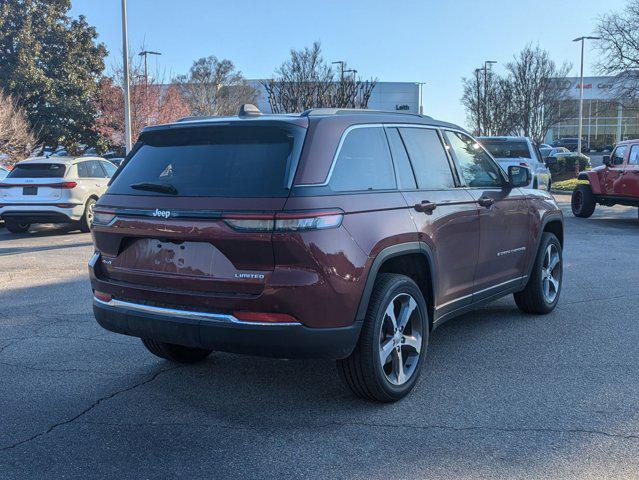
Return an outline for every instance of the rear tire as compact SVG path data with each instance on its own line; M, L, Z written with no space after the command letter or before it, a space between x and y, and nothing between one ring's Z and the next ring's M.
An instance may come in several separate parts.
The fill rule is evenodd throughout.
M18 222L5 220L5 226L9 232L14 233L24 233L28 231L30 227L30 224L26 223L20 223Z
M91 197L87 202L85 206L85 210L83 215L79 222L79 227L82 233L86 233L90 232L90 228L93 220L93 214L94 216L93 210L97 201Z
M142 342L147 349L153 354L159 357L173 362L189 364L203 360L213 351L204 349L197 348L162 342L150 339L141 338Z
M528 283L523 291L514 293L514 299L520 310L526 313L541 314L550 313L555 307L560 297L563 273L563 261L561 244L555 235L544 231Z
M581 218L587 218L592 215L596 207L596 202L590 185L581 184L576 186L572 193L571 202L571 208L574 215Z
M422 369L427 350L429 335L429 323L427 306L421 291L414 281L407 276L396 274L381 274L377 279L371 297L359 340L353 352L348 358L337 361L338 372L343 382L358 397L377 402L393 402L399 400L409 393L415 385Z

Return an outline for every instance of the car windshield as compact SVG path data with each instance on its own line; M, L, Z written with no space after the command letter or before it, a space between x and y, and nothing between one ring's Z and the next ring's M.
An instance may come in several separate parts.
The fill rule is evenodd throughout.
M66 168L64 164L54 163L25 163L23 164L17 164L10 172L7 178L61 178L65 175Z
M531 158L531 157L527 142L522 140L497 140L485 139L480 142L495 158Z
M276 126L257 125L188 127L150 131L142 134L139 146L120 172L115 176L109 189L109 194L138 195L178 194L182 196L239 197L288 197L288 189L301 149L305 133L304 128L288 124L280 123Z

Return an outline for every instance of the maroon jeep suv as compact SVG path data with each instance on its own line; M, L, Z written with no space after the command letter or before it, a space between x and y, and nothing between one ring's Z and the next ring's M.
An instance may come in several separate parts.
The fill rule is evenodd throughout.
M547 192L523 188L531 179L527 168L513 165L505 173L488 153L460 127L424 116L370 111L319 109L293 115L262 115L255 108L243 107L237 117L192 119L145 129L95 208L92 230L96 251L89 264L96 320L107 330L139 337L153 354L175 362L194 362L205 358L212 350L291 358L307 357L336 359L340 376L355 394L374 401L396 401L410 391L420 375L432 330L447 320L511 293L522 311L548 314L559 301L562 278L563 218L554 200Z

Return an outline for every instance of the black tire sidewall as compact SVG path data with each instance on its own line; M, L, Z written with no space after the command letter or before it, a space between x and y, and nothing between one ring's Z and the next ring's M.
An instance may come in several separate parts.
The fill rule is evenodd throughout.
M414 386L419 378L427 352L429 339L429 325L427 304L419 287L408 277L401 275L394 275L394 279L387 286L385 291L374 312L370 312L366 321L371 321L372 328L369 333L372 337L369 344L372 348L372 352L367 352L371 359L376 382L386 395L394 399L398 399L406 395ZM404 384L400 386L394 385L388 381L383 371L379 356L379 335L383 322L385 309L393 298L402 293L408 293L414 298L418 306L422 323L422 347L416 368L410 379Z
M84 212L82 217L79 222L80 226L80 230L85 233L91 232L90 231L91 226L88 219L88 212L91 204L95 205L98 201L93 198L89 198L86 203Z

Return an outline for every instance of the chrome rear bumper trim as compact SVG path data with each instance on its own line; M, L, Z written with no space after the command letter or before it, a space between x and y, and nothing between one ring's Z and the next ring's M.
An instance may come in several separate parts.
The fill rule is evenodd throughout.
M302 326L299 322L276 323L260 322L248 322L240 320L232 315L201 312L182 310L139 304L113 299L107 302L94 297L94 302L100 305L120 309L168 316L189 319L201 320L211 322L245 325L250 326Z

